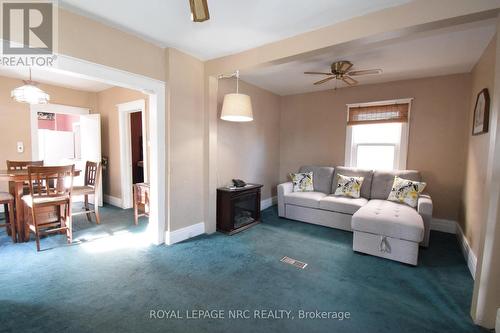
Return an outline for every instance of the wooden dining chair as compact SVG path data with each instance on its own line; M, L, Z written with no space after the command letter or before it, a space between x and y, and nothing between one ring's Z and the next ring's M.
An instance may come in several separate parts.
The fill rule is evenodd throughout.
M0 223L0 227L5 227L9 229L7 229L11 234L12 240L15 244L16 240L16 225L14 217L14 197L10 193L6 192L0 192L0 204L4 204L5 219L5 223Z
M43 160L35 161L12 161L8 160L6 161L7 165L7 170L9 171L22 170L27 170L28 166L32 165L35 166L41 166L45 165ZM28 182L26 182L23 187L23 194L29 194L29 186Z
M133 197L134 217L134 221L135 225L138 225L138 218L144 216L149 217L149 201L150 187L149 183L137 183L133 185Z
M33 166L42 166L44 165L44 161L12 161L8 160L6 161L7 165L7 169L10 171L15 170L27 170L28 166L32 165Z
M72 243L71 204L71 198L73 183L74 165L67 166L28 166L28 170L30 194L22 197L25 206L26 220L29 230L35 234L36 240L37 251L40 251L40 236L55 233L66 233L68 243Z
M99 203L100 195L99 191L101 179L101 164L95 162L87 161L86 164L85 171L84 186L74 186L72 191L73 196L84 196L84 211L76 211L72 212L72 216L86 214L88 221L91 221L91 213L95 213L96 223L100 225L99 207ZM93 195L93 209L90 209L89 204L89 195Z

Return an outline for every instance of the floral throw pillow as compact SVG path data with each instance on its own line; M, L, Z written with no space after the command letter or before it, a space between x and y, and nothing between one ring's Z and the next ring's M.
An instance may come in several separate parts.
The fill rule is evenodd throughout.
M334 194L337 195L346 196L354 198L360 198L360 191L364 178L362 177L344 176L338 173L337 178L337 186Z
M291 173L290 176L292 180L293 186L293 191L296 192L305 192L314 191L313 182L313 172L307 172L305 173Z
M405 179L395 176L394 182L390 193L387 200L397 202L404 203L412 207L416 207L420 193L423 191L426 186L426 182L419 182Z

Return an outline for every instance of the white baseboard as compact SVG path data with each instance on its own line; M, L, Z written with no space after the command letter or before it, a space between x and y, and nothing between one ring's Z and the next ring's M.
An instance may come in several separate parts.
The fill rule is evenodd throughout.
M443 232L447 233L456 234L457 232L457 223L456 221L443 219L433 218L431 222L431 230L434 230Z
M172 231L166 231L166 240L165 242L168 246L194 237L205 233L205 226L204 221L196 224L176 230Z
M122 203L122 199L120 198L115 197L110 195L106 195L106 193L103 197L104 201L103 199L104 202L117 207L121 208L123 207Z
M462 229L458 223L456 224L457 234L457 238L459 242L461 249L466 260L467 265L470 271L473 278L474 280L476 274L477 260L476 256L473 252Z
M261 211L266 209L272 206L277 204L277 196L273 196L275 197L266 198L268 199L261 200Z
M500 308L497 309L496 323L495 327L495 331L500 333Z

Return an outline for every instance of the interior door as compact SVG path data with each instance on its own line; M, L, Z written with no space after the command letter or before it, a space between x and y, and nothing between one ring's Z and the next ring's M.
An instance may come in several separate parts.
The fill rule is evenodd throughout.
M80 119L80 129L81 151L81 161L88 161L101 162L101 123L100 114L90 114L88 115L82 115ZM101 171L101 179L100 184L98 189L99 197L99 205L102 206L103 197L102 184L103 180L102 173Z

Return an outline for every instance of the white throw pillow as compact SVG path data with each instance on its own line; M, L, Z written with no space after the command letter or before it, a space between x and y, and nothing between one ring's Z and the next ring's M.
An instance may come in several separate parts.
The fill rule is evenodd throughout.
M290 175L293 185L293 191L296 192L307 192L314 191L313 182L313 172L308 172L304 173L291 173Z
M337 186L334 194L337 195L350 197L355 198L360 198L360 191L362 184L364 180L364 177L344 176L338 173L337 178Z
M395 175L395 177L392 188L387 200L397 202L404 203L412 207L416 207L420 193L423 191L426 186L426 182L419 182L401 178Z

